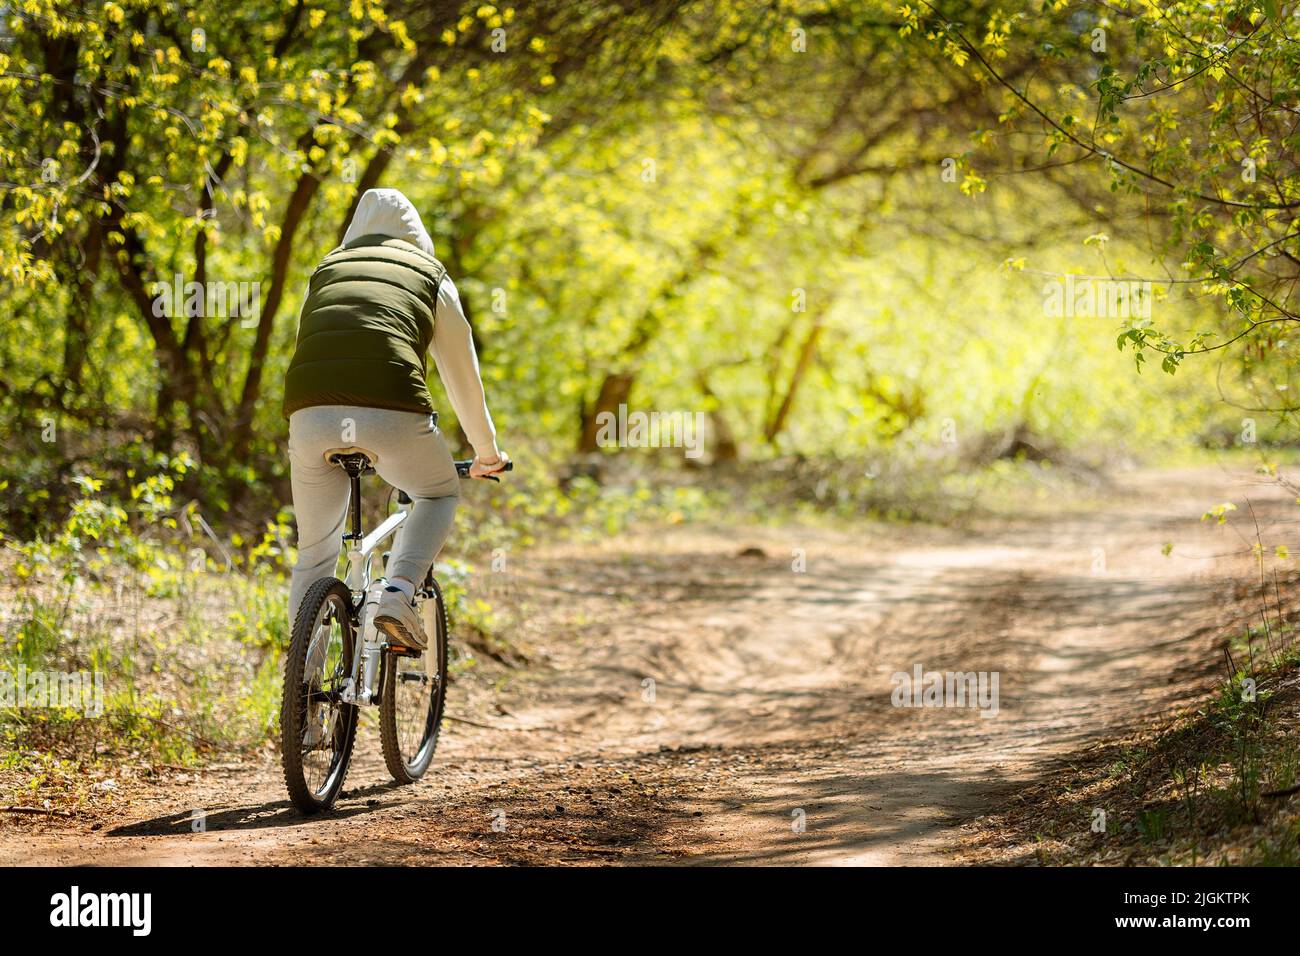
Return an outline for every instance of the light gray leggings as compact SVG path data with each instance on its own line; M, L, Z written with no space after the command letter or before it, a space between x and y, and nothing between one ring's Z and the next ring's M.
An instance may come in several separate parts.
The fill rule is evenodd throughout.
M452 457L432 414L353 406L311 406L294 412L289 419L289 448L292 494L298 532L298 559L292 573L288 609L291 628L299 603L314 580L335 573L348 510L349 480L342 468L327 461L328 455L339 451L362 450L369 455L379 476L414 499L411 511L399 534L398 547L387 565L388 578L405 577L419 586L450 532L458 499L460 483Z

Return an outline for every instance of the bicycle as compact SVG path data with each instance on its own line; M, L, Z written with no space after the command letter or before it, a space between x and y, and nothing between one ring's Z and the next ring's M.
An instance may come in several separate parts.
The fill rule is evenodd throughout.
M361 513L361 477L375 473L369 456L362 452L332 453L328 461L343 468L350 479L349 528L343 535L341 556L347 561L344 577L319 578L309 587L295 618L285 668L281 708L281 746L284 777L291 801L301 812L312 814L331 808L341 792L352 754L360 706L378 706L382 749L387 769L398 784L412 784L425 775L435 751L445 704L448 622L442 593L431 568L415 595L429 643L424 652L393 646L374 624L375 608L388 579L382 575L372 580L371 565L380 543L398 534L409 513L410 496L397 490L398 509L369 534L363 533ZM471 461L456 461L459 477L468 478Z

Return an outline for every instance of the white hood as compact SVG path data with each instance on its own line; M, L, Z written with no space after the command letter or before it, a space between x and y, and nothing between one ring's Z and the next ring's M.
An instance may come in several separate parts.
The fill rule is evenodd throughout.
M423 226L418 212L408 198L398 190L389 188L368 189L363 195L343 238L344 246L362 236L378 234L401 239L414 245L430 255L434 255L434 247L431 238Z

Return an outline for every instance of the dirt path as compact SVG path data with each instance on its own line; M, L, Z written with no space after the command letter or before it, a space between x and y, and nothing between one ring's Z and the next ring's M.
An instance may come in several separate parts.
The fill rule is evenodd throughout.
M128 812L112 819L0 822L0 863L631 863L938 864L953 860L954 827L1055 766L1081 743L1193 700L1216 675L1228 584L1250 574L1247 543L1234 529L1196 524L1199 513L1221 500L1240 504L1233 526L1244 529L1247 496L1266 527L1282 521L1286 498L1248 473L1208 470L1133 474L1096 505L1067 511L1047 503L1019 523L963 533L886 527L853 534L809 528L772 528L749 532L688 528L534 552L501 583L521 611L513 639L526 649L549 648L551 657L457 681L434 773L414 789L387 786L373 724L364 724L347 790L334 814L304 821L285 804L275 755L168 777L133 798ZM976 708L893 707L891 674L926 670L998 673L998 713L985 718ZM799 552L807 569L791 570Z

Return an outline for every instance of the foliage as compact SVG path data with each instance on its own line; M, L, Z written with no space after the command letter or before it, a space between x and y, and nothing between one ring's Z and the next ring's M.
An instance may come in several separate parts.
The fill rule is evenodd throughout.
M1008 145L1031 132L1042 143L1040 161L1053 170L1067 170L1080 201L1102 205L1097 186L1142 209L1156 255L1177 265L1177 274L1162 268L1154 281L1182 285L1218 303L1201 322L1132 322L1119 338L1119 348L1132 348L1139 365L1153 351L1166 372L1174 372L1185 358L1235 347L1245 371L1248 410L1291 413L1286 393L1294 362L1287 329L1295 320L1300 187L1294 105L1300 92L1300 47L1290 33L1293 5L1266 1L1082 4L1048 0L1028 9L963 20L956 5L924 2L902 8L907 27L948 52L954 62L991 80L1004 97L998 127L978 134L980 161L1001 166L1022 151ZM1032 44L1057 82L1032 89L1007 71L1017 44ZM1095 169L1090 183L1078 170Z
M196 466L174 480L210 519L259 525L287 497L278 383L294 340L293 314L312 266L340 236L360 192L372 185L399 185L416 200L469 308L502 438L549 462L595 451L594 416L624 404L705 414L711 458L860 454L1027 428L1061 446L1158 448L1235 433L1238 420L1213 410L1212 368L1172 387L1135 382L1110 346L1161 351L1166 369L1251 327L1247 365L1284 387L1286 340L1271 310L1288 309L1294 179L1287 119L1295 52L1268 4L1078 6L1050 1L1031 11L981 1L910 4L829 2L469 5L405 0L360 0L337 12L293 0L238 4L32 0L8 11L0 37L0 95L12 120L0 138L0 179L9 226L0 232L0 269L9 290L0 306L0 470L18 492L7 504L11 524L25 535L72 505L77 473L90 464L118 495L158 456L189 455ZM1065 321L1044 309L1043 279L1067 274L1142 277L1140 258L1159 271L1154 318ZM1231 178L1249 157L1258 176L1250 184Z

